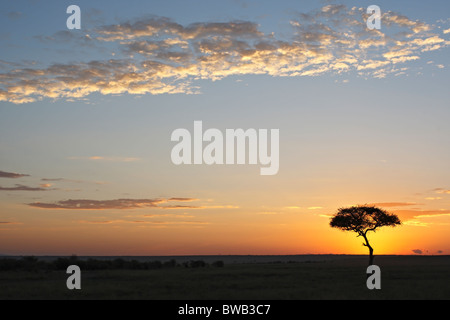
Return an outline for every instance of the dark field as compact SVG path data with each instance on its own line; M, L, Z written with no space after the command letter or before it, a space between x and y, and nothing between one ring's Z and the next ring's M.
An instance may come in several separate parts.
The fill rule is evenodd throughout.
M381 269L381 290L369 290L366 286L366 270L368 258L364 256L305 255L307 256L235 256L195 257L169 257L177 260L176 266L145 270L129 269L81 270L81 290L67 290L66 281L69 276L64 270L12 270L0 271L0 299L166 299L170 300L187 299L197 300L208 299L274 299L278 300L325 299L450 299L450 256L376 256L375 262ZM206 266L197 267L183 266L190 259L206 261ZM162 257L139 257L137 261L151 261ZM218 259L224 262L224 267L211 264ZM41 258L50 261L55 258Z

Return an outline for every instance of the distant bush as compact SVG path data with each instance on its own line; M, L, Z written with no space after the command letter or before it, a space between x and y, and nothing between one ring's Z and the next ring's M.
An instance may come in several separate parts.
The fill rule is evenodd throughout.
M54 268L57 270L65 270L71 265L77 265L81 268L85 267L85 262L81 260L78 259L76 255L73 255L67 258L65 257L60 257L58 258L49 264L53 264Z
M113 260L111 264L113 270L114 269L124 269L125 264L126 266L126 261L124 259L120 258L117 258Z
M171 260L164 262L163 265L165 268L171 268L176 267L176 260L172 259Z
M161 269L163 265L161 261L150 261L152 262L147 262L148 268L149 269Z
M0 270L4 271L13 270L22 270L28 271L47 270L52 268L50 266L44 262L33 256L26 256L19 259L15 258L8 258L0 259Z
M207 267L208 265L207 263L202 260L190 260L192 261L184 262L182 263L182 267L183 266L186 268L198 268Z
M150 270L176 268L174 267L181 266L173 259L162 262L157 260L155 261L139 261L135 259L131 260L127 260L122 258L118 258L109 260L105 259L93 259L95 258L82 259L74 255L67 257L59 257L50 261L43 261L35 257L11 258L0 258L0 271L13 270L24 270L28 271L47 270L66 270L71 265L77 265L82 270ZM195 260L182 263L181 265L188 268L199 268L206 267L209 265L202 260ZM224 265L223 261L217 261L212 264L213 267L223 267Z
M195 260L197 261L191 261L190 263L190 267L193 268L205 267L207 265L204 261L200 260Z
M216 267L224 267L224 262L220 260L218 261L216 261L211 264L211 266Z

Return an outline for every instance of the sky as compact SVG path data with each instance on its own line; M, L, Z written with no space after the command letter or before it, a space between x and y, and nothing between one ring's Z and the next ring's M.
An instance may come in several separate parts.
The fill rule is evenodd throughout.
M357 234L329 228L330 217L341 207L371 204L398 215L403 224L394 228L385 227L368 236L376 254L450 254L450 127L449 86L450 5L448 1L181 1L29 1L1 1L0 15L0 254L25 255L103 255L368 254ZM177 143L171 140L172 131L182 128L194 133L194 121L202 121L203 131L213 127L224 133L229 129L279 129L279 171L273 175L260 175L260 164L173 164L170 153ZM376 4L381 10L381 29L368 29L366 7ZM81 29L67 29L67 7L74 4L80 7Z

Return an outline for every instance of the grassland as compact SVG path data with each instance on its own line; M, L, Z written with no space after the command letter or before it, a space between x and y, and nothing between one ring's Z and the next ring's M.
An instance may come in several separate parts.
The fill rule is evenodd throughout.
M341 259L317 259L313 261L305 260L301 262L225 263L224 267L210 267L192 268L180 266L150 270L82 270L81 283L82 290L68 290L65 283L68 276L64 270L9 270L0 272L0 299L167 299L171 300L186 299L198 300L207 299L274 299L278 300L331 299L450 299L450 256L377 256L375 262L381 269L381 290L368 290L366 286L366 271L367 257L349 256Z

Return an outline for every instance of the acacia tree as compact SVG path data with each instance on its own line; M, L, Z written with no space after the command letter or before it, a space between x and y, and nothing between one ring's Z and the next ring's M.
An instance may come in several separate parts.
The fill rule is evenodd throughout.
M330 226L345 231L353 231L357 233L357 237L362 236L365 241L364 246L368 247L369 251L369 265L372 265L374 257L373 254L374 251L368 240L367 234L370 230L374 232L379 228L385 226L390 226L394 227L401 224L401 222L397 215L389 213L382 209L372 206L353 206L346 208L340 208L336 214L331 219Z

